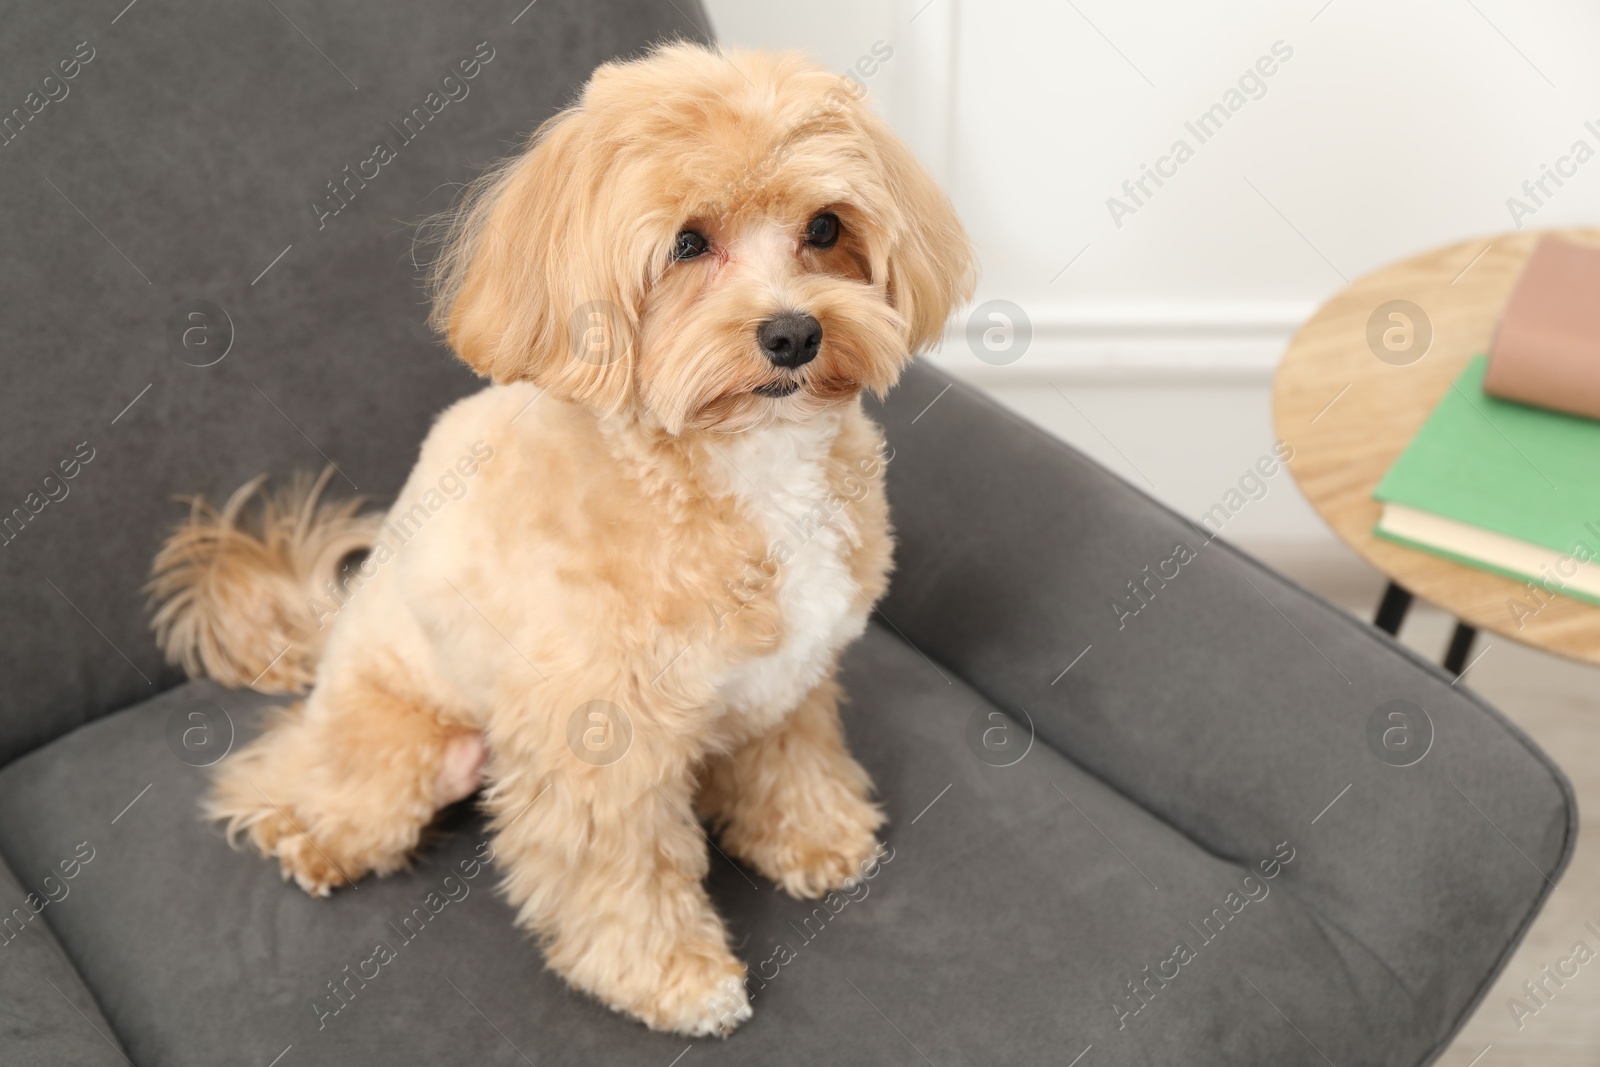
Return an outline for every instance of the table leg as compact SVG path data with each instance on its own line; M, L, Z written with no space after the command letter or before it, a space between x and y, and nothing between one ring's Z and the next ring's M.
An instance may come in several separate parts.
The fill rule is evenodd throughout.
M1444 668L1453 675L1459 676L1463 670L1477 634L1476 629L1464 623L1457 622L1443 664Z
M1413 594L1391 580L1387 585L1374 622L1375 626L1393 636L1397 635L1399 629L1413 600Z

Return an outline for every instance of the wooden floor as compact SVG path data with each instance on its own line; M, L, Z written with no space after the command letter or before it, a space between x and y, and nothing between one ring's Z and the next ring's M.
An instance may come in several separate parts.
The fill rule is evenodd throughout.
M1578 846L1569 868L1507 968L1454 1043L1436 1063L1441 1067L1595 1067L1600 1064L1600 955L1559 988L1535 1014L1516 1018L1506 1002L1516 996L1527 1002L1522 983L1541 978L1542 968L1570 955L1580 939L1600 954L1600 939L1585 929L1585 921L1600 927L1600 790L1600 668L1581 665L1490 635L1472 650L1481 655L1463 680L1532 736L1565 770L1577 793L1581 824ZM1294 574L1295 566L1284 560L1279 567L1354 613L1371 620L1383 581L1374 574L1369 581L1326 583L1318 573ZM1441 660L1453 623L1441 613L1418 604L1410 614L1400 636L1404 642L1435 661Z

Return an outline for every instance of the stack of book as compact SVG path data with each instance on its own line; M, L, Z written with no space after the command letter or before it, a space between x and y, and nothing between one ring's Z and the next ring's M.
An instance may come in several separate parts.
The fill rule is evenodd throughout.
M1378 536L1600 605L1600 502L1600 426L1593 398L1600 385L1600 319L1600 252L1547 240L1536 251L1503 317L1493 354L1474 357L1373 493L1383 506L1375 532Z
M1378 536L1600 604L1600 564L1588 563L1600 555L1600 422L1489 396L1482 388L1488 357L1475 356L1373 493L1383 506L1376 530Z

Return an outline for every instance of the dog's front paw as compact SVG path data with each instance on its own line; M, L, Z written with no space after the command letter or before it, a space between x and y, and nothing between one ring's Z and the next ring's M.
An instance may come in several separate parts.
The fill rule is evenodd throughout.
M653 1029L675 1032L694 1037L726 1036L752 1015L745 983L746 969L732 954L674 951L663 969L659 984L644 999L618 1008L636 1016Z
M819 898L831 891L845 889L857 882L869 868L880 846L871 830L853 836L849 841L814 842L801 839L786 842L776 850L765 871L790 895L804 899Z
M744 969L740 966L738 974L725 976L718 980L708 993L696 983L695 989L686 990L683 1001L672 1006L665 1019L666 1027L689 1036L728 1036L742 1022L749 1019L753 1014L745 984Z
M862 798L839 791L825 811L813 808L804 812L785 812L775 819L747 817L725 829L724 842L736 853L794 897L810 900L850 886L868 871L879 850L877 832L886 820L877 806Z

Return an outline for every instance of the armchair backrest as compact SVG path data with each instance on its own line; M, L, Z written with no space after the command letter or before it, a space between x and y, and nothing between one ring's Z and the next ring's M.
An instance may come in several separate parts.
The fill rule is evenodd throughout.
M0 343L0 585L7 613L0 625L0 764L86 721L150 696L181 679L162 663L149 632L142 588L159 541L183 512L172 497L199 491L216 500L262 470L278 475L337 464L342 489L386 500L400 487L432 416L477 383L430 335L409 224L448 206L457 186L509 151L575 92L596 64L674 34L705 39L709 32L697 0L560 0L486 5L404 0L224 4L187 0L115 5L5 1L0 49Z

